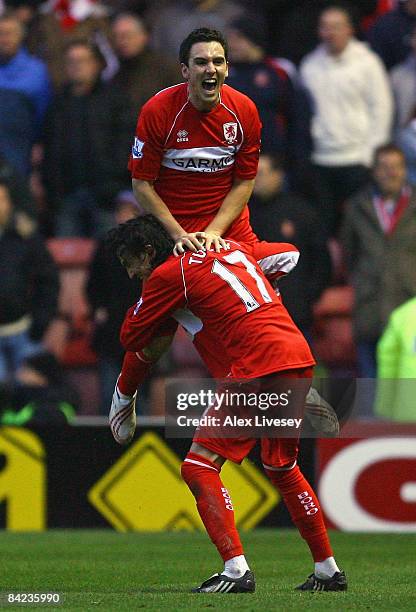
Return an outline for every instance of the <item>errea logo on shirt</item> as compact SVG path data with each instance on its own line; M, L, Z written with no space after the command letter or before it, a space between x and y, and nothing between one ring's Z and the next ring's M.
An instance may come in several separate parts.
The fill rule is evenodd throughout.
M135 159L141 159L143 156L142 150L145 143L138 138L136 136L134 142L132 149L132 157Z
M178 143L183 142L188 142L189 140L188 135L190 134L185 130L179 130L177 133L177 141Z

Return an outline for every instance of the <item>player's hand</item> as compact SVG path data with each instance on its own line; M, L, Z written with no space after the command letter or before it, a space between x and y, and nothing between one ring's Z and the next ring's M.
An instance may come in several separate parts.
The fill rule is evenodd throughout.
M199 250L205 250L205 242L206 236L205 232L195 232L191 233L187 233L182 235L176 239L174 248L172 253L176 256L182 255L185 251L185 249L195 252Z
M205 249L208 250L212 249L216 252L219 253L222 249L227 250L231 247L218 233L209 231L205 233Z

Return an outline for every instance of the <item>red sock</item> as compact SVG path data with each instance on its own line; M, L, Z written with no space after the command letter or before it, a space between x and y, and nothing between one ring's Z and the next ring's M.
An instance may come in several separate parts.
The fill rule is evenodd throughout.
M271 481L281 493L293 521L300 533L307 543L311 551L312 557L315 562L321 561L333 555L319 502L312 488L301 472L298 466L289 470L275 471L265 470Z
M195 453L188 453L181 469L182 476L195 498L198 511L210 538L216 547L224 562L238 555L244 554L239 535L235 526L233 506L230 497L219 476L220 467L202 456Z
M139 385L145 380L149 373L153 364L152 362L149 362L140 354L129 351L125 353L121 372L118 381L118 387L121 392L122 393L129 396L133 396Z

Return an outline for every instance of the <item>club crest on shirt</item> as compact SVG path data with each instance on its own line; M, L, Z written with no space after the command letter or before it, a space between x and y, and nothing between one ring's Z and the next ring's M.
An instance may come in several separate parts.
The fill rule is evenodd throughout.
M228 122L228 123L223 124L223 129L225 138L228 143L231 144L235 143L235 142L237 138L237 123L232 122Z
M145 143L138 138L136 136L134 142L132 149L132 157L135 159L140 159L144 156L142 150Z

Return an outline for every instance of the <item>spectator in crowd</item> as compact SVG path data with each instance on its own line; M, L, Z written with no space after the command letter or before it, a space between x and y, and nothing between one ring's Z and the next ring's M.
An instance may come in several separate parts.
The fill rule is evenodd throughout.
M31 226L19 223L7 184L0 181L0 354L0 381L6 381L16 373L25 358L41 349L41 342L45 331L56 312L59 288L58 274L57 269L42 240L35 234L31 232Z
M105 247L105 242L101 241L98 246L90 265L88 282L86 288L87 297L92 310L92 314L94 322L93 347L97 354L98 358L101 399L100 410L101 414L107 414L117 377L120 371L123 360L124 353L119 340L120 329L127 309L136 301L141 291L137 279L130 279L126 274L118 258ZM119 194L114 215L114 225L122 223L138 215L140 210L132 191L127 191Z
M269 25L269 45L271 53L287 58L298 65L306 54L310 53L317 44L317 28L320 14L329 4L328 0L277 0L263 0L262 4L266 4L265 10L267 21ZM355 24L360 31L365 30L369 22L375 14L383 14L389 7L389 3L395 0L346 0L345 3L353 14Z
M17 211L22 211L34 220L36 220L37 215L28 182L25 177L17 172L4 156L0 154L0 181L7 183L10 191L10 195L11 199L14 204Z
M244 9L237 0L177 0L162 8L156 6L148 12L147 17L152 26L152 47L176 59L180 44L190 32L199 27L207 27L221 31L225 30L226 26L234 19L244 14Z
M395 132L399 131L407 126L411 120L415 118L416 104L416 22L410 38L411 51L404 61L397 65L390 72L391 84L395 102Z
M141 18L132 14L125 13L117 15L112 24L112 35L114 47L121 66L111 82L124 91L126 111L131 113L132 133L133 135L138 113L145 102L153 95L162 89L182 81L182 77L176 62L172 62L167 58L151 50L148 46L149 34L144 23Z
M321 221L332 236L336 233L340 217L340 209L344 201L368 181L368 170L374 150L389 139L393 111L391 94L387 76L379 58L362 43L355 39L352 20L348 9L342 4L334 4L322 12L319 24L320 45L303 60L300 69L302 80L312 96L314 104L314 114L312 119L313 161L312 191L314 201L318 204Z
M390 316L388 323L377 345L377 392L375 408L376 414L389 420L407 422L416 421L415 397L416 393L416 296L409 300L394 310Z
M69 43L75 40L83 39L92 41L99 45L103 54L110 53L109 39L110 35L110 23L107 9L100 0L48 0L42 7L38 15L31 24L27 40L28 47L32 53L42 58L47 64L55 90L60 88L64 84L66 76L65 61L65 52Z
M285 174L282 162L278 157L270 154L261 154L253 194L249 204L251 225L258 238L271 242L288 242L295 245L299 249L301 256L295 270L279 284L284 303L295 322L307 338L310 339L313 314L313 305L329 283L331 274L331 262L325 236L316 213L312 206L300 197L284 190Z
M87 41L74 41L68 45L65 55L67 86L63 91L55 96L49 113L45 134L44 178L50 210L56 214L56 232L58 236L90 236L99 237L113 225L112 204L117 193L130 185L127 169L127 156L130 148L132 127L124 110L125 104L124 94L114 85L104 84L100 79L104 61L98 47Z
M6 0L5 3L8 9L12 9L14 13L22 23L24 26L28 26L36 16L40 6L44 0ZM1 8L0 11L1 14Z
M266 55L264 44L264 29L261 22L253 17L242 17L232 22L227 30L227 38L229 46L230 64L227 80L228 85L248 95L256 104L262 124L262 151L283 155L289 163L289 168L294 172L290 176L291 180L296 175L296 171L308 162L311 151L310 128L311 109L309 97L302 87L293 82L279 61Z
M377 149L373 169L373 183L357 194L349 201L342 229L342 237L347 267L355 294L353 313L353 330L357 346L359 375L366 378L376 378L376 345L392 311L397 307L416 294L416 192L407 184L405 159L403 153L396 145L388 144Z
M79 398L77 393L65 380L61 366L53 354L46 352L41 352L26 358L17 372L16 379L16 385L5 389L5 397L2 402L4 408L0 413L0 421L1 425L26 426L39 426L44 427L65 425L71 423L79 406Z
M378 18L395 8L397 0L355 0L354 4L358 7L366 7L360 23L362 32L366 34Z
M23 46L24 29L18 18L9 12L7 12L0 17L0 152L21 174L26 176L30 173L31 165L31 153L33 145L41 132L41 128L50 99L50 86L46 66L41 60L30 55Z
M400 147L404 154L407 166L407 174L410 185L416 186L416 113L411 118L407 125L397 131L395 140L396 144Z
M404 61L411 50L411 45L410 40L412 32L416 24L416 0L399 0L397 7L380 17L376 21L368 33L367 37L373 49L382 59L387 69L390 69L399 63Z
M398 145L403 151L406 159L408 176L408 180L412 185L416 185L416 25L411 36L412 51L405 61L394 67L391 72L391 80L392 88L395 100L395 140Z

